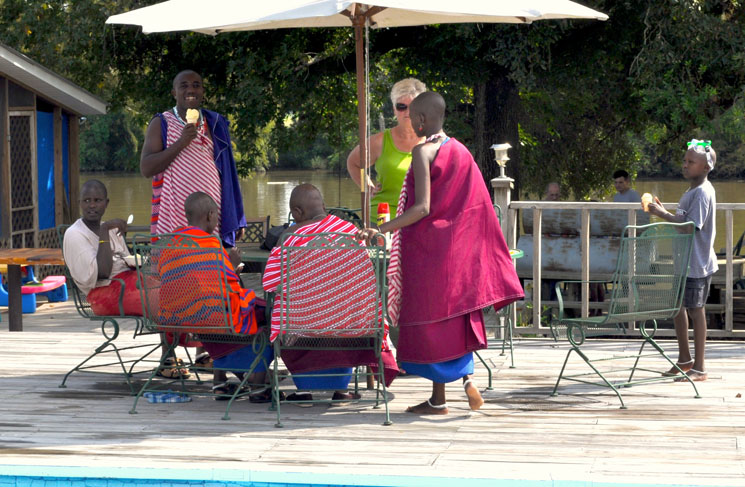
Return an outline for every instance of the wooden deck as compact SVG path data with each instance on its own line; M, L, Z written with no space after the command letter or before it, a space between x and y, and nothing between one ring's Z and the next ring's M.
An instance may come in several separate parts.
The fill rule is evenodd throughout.
M448 386L451 414L443 417L419 417L406 413L404 408L428 398L429 382L415 377L398 378L390 389L393 426L382 427L383 411L355 405L305 408L287 405L283 415L284 429L274 428L275 416L265 406L242 401L233 406L231 421L220 420L224 404L200 397L190 403L152 404L140 401L137 415L127 414L133 402L122 379L81 373L70 377L67 390L57 387L64 373L100 342L98 327L79 318L71 303L43 304L34 315L24 315L24 333L7 332L7 309L2 309L0 339L0 476L5 465L128 467L147 469L173 469L181 472L228 469L267 472L326 474L340 484L383 485L379 475L403 477L384 485L444 485L436 478L474 479L474 485L504 485L499 480L514 479L539 482L575 481L640 484L745 485L745 397L745 344L733 341L710 342L708 350L710 380L699 385L703 399L695 399L689 384L662 383L631 389L623 394L629 409L620 411L615 395L578 385L563 385L560 397L548 397L567 348L546 339L522 339L516 345L515 369L495 349L484 353L495 368L495 389L484 393L486 404L479 412L470 412L459 384ZM623 350L630 342L596 341L593 349L611 353ZM479 386L486 387L485 370L477 365ZM675 344L666 341L666 348L674 352ZM466 485L462 479L447 485ZM583 370L576 359L572 368Z

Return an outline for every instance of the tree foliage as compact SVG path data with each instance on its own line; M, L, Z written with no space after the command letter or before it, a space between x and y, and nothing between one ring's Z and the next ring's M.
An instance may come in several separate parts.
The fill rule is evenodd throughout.
M609 21L546 21L528 25L438 25L370 31L370 118L375 131L381 116L389 127L394 122L388 92L394 81L414 75L445 96L448 107L447 131L470 146L487 180L498 173L489 145L508 141L514 147L508 169L520 190L539 195L547 181L558 180L579 198L600 196L609 190L611 173L618 168L650 175L676 173L683 140L694 136L712 139L720 154L719 175L745 176L745 143L742 94L745 81L745 35L743 6L739 0L584 0L587 5L610 14ZM342 160L358 140L353 29L298 29L233 33L211 37L189 32L145 35L132 26L104 26L107 16L150 4L156 0L51 0L44 2L2 0L0 16L5 42L109 101L112 120L87 122L81 148L88 168L101 167L101 147L118 156L104 169L136 167L142 130L154 113L172 107L171 80L180 69L193 68L204 74L207 91L206 105L229 116L240 170L244 174L254 167L287 164L315 167L321 159Z

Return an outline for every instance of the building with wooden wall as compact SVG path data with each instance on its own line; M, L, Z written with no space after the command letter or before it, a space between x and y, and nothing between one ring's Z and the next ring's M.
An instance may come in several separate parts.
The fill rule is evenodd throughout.
M26 56L0 43L0 247L58 247L55 226L61 223L71 223L78 217L79 165L79 124L82 116L106 114L105 102L63 77L47 69Z

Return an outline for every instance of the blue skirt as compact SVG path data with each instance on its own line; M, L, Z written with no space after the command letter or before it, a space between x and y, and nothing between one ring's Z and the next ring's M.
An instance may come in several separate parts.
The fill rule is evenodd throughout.
M304 373L293 373L292 376L293 381L299 390L345 390L347 389L353 373L353 368L341 367L339 368L333 368ZM344 375L321 377L312 377L311 374L342 374Z
M214 367L229 370L243 371L249 368L258 355L253 351L253 347L249 345L237 350L223 357L213 360ZM273 358L273 346L267 345L264 349L262 356L253 372L266 372L268 364L272 362Z
M469 352L462 357L448 361L428 364L404 362L401 362L400 366L408 374L414 374L425 378L437 383L449 383L460 379L466 375L473 374L474 366L473 353Z

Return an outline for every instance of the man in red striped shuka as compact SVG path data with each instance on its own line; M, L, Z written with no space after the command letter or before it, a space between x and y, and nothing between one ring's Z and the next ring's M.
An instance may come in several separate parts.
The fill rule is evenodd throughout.
M355 399L352 394L346 392L354 366L367 365L377 369L377 360L372 350L283 350L282 359L289 370L299 391L318 389L335 389L334 400ZM292 233L284 242L287 246L303 246L312 241L317 233L334 232L356 234L358 230L354 224L327 213L321 192L311 184L301 184L293 189L290 199L290 208L295 224L287 229L285 233ZM313 316L309 321L317 327L342 315L349 317L347 311L355 310L355 302L363 298L354 295L352 282L347 296L333 296L318 297L324 305L305 310ZM281 246L275 246L268 259L262 281L264 292L279 292L281 273ZM386 385L390 385L399 371L386 337L382 355ZM344 265L346 270L363 272L375 279L371 261L365 253L364 262L331 262L331 266L339 270L338 265ZM274 341L280 333L280 308L283 304L282 296L276 296L272 313L272 330L270 339ZM288 396L287 400L311 400L310 392L298 392ZM302 375L311 372L317 373L340 374L335 376L313 378ZM321 275L321 270L317 267L307 269L315 276ZM323 274L327 276L330 269L325 268ZM352 318L350 324L358 321Z
M175 100L175 107L155 115L148 126L141 155L140 167L142 175L152 179L152 199L151 234L169 233L187 224L184 206L187 197L195 191L201 191L211 196L218 206L217 225L213 231L222 241L226 248L233 247L240 239L246 225L241 192L229 132L229 123L226 118L219 114L201 107L205 92L202 77L193 70L183 70L174 77L171 93ZM211 358L199 349L195 364L208 367Z

